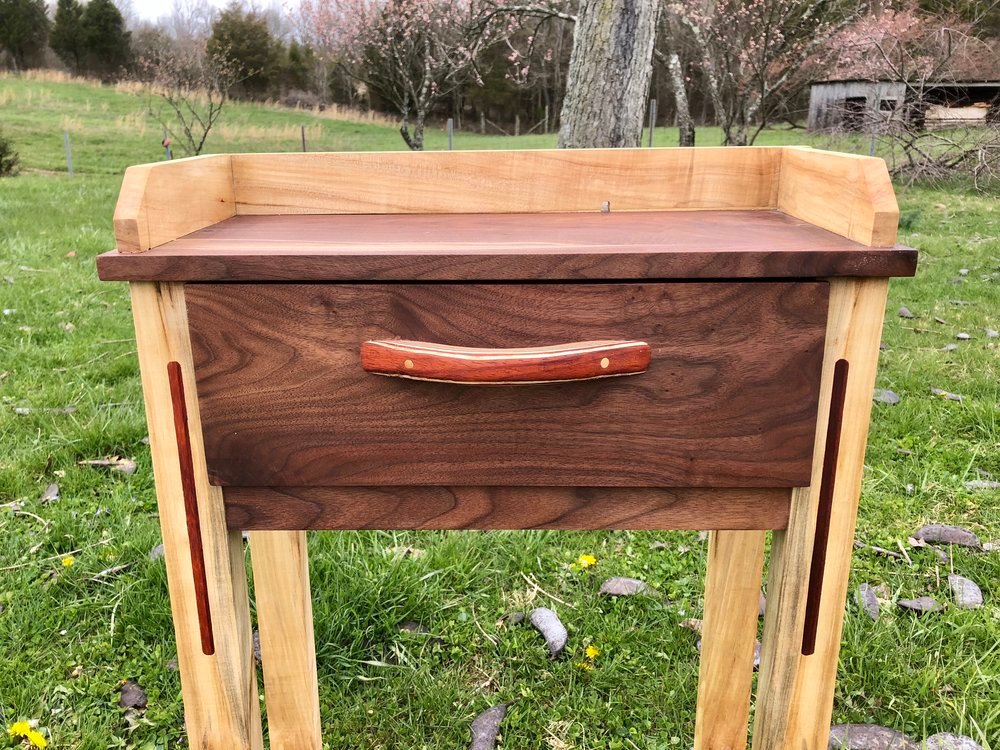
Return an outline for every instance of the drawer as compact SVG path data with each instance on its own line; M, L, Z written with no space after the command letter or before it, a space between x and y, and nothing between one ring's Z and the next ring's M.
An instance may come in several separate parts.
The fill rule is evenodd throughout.
M207 462L213 484L271 487L418 485L689 487L789 487L809 484L829 286L819 281L787 282L692 282L576 284L187 284L186 298ZM652 350L648 371L627 377L496 387L382 377L361 369L360 344L371 339L402 339L479 348L519 348L598 340L646 341Z

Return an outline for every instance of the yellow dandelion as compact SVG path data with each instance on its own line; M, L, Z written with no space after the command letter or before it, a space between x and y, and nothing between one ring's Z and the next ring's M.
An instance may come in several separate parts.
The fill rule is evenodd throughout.
M577 561L577 565L582 569L584 569L596 565L597 561L596 557L590 554L581 554Z
M10 736L20 739L26 739L30 746L42 750L47 747L47 741L41 733L32 728L31 724L27 721L19 721L10 726L8 730Z
M592 660L599 656L601 652L600 649L592 645L588 645L585 650L585 654L588 659Z
M75 558L71 555L62 558L62 565L65 569L73 566L75 562Z
M578 662L577 667L585 671L591 671L594 669L594 665L589 662Z

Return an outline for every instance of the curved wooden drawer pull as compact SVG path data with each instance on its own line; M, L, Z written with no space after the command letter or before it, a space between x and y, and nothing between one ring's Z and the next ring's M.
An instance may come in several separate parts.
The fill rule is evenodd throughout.
M590 341L550 346L513 349L482 349L403 340L377 340L364 342L361 346L361 364L365 371L380 375L465 384L498 385L553 383L637 374L646 371L650 361L650 347L646 342L626 341Z

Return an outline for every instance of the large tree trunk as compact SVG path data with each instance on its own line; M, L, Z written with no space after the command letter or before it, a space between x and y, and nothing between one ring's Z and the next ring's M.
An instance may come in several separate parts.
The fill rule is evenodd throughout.
M655 0L581 0L574 32L573 46L567 80L567 88L560 119L559 148L618 147L636 147L640 145L647 95L652 72L654 42L660 3Z

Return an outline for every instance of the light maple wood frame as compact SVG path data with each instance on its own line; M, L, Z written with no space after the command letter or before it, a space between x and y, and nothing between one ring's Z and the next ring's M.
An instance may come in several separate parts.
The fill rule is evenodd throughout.
M399 154L283 154L211 156L129 168L114 217L119 252L142 252L234 215L292 213L413 213L594 211L612 195L615 210L776 209L871 247L891 247L895 241L898 210L884 163L878 160L795 148L517 152L498 157L490 152ZM887 279L832 279L811 485L795 490L788 529L774 532L753 740L753 750L820 750L826 747L850 559ZM239 533L226 529L221 489L208 483L182 283L133 282L132 299L189 737L192 748L263 748L242 543ZM274 750L322 748L305 533L265 531L250 534L271 746ZM766 531L713 531L710 542L695 741L697 750L721 750L746 746L758 593ZM827 525L813 653L802 655L813 550L838 362L848 362L849 373L837 429L843 433L834 462L837 478ZM203 594L191 565L193 538L179 498L186 490L179 468L185 448L178 431L178 387L184 408L204 562ZM210 605L215 647L207 654L198 609ZM172 365L180 382L168 377Z

